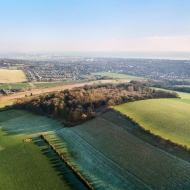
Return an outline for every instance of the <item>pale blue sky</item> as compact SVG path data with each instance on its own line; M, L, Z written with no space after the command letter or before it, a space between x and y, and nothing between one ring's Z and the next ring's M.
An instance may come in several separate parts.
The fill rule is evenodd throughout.
M26 51L79 51L190 51L190 0L0 0L0 51Z

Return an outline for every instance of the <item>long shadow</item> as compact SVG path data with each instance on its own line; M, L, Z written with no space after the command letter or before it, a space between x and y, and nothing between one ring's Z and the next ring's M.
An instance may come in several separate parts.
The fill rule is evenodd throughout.
M37 146L44 147L41 151L42 151L42 154L46 155L48 158L50 163L53 167L58 173L58 175L64 182L66 181L72 189L77 190L85 190L89 189L84 182L81 181L78 177L61 159L53 150L48 144L46 144L44 140L39 137L36 137L34 142Z

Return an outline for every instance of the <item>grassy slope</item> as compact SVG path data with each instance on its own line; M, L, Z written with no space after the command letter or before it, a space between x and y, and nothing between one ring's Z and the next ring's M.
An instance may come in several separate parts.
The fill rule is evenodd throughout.
M190 149L190 138L189 140L190 133L190 129L189 125L190 121L190 94L186 93L178 93L181 99L155 99L133 102L116 106L114 108L119 111L131 117L135 120L141 125L155 134L159 135L166 139L170 139L170 140L179 144L187 145Z
M112 111L104 113L101 117L96 118L76 127L66 128L56 131L57 134L68 143L69 150L73 156L73 160L89 175L94 177L98 182L100 188L105 185L109 189L149 189L149 187L156 189L190 189L190 163L187 162L157 148L148 144L127 132L126 128L136 127L124 117Z
M27 81L27 79L23 71L21 70L14 70L4 69L0 69L0 82L3 83L15 83L20 82Z
M0 170L0 189L5 190L10 189L8 190L37 189L51 189L68 189L68 186L66 182L62 181L60 177L58 177L58 173L49 162L48 157L41 153L45 146L37 146L34 141L26 143L23 142L23 139L37 136L38 133L50 131L61 127L55 122L49 119L31 114L27 112L15 110L7 110L9 111L0 112L0 161L1 165Z
M104 72L99 72L95 73L92 73L93 76L96 75L106 76L118 78L133 79L144 79L142 77L138 77L130 75L120 74L116 73Z

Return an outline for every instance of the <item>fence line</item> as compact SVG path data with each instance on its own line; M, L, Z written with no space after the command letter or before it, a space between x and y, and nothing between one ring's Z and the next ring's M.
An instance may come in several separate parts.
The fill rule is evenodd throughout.
M66 164L78 177L84 184L85 182L85 184L90 190L94 190L94 189L90 183L74 168L66 159L64 156L62 156L60 152L52 145L51 144L46 138L45 136L41 134L41 138L51 147L54 151Z

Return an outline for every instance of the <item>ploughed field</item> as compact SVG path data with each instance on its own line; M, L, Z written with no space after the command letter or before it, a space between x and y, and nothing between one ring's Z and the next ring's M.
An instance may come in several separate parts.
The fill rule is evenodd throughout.
M55 145L55 147L61 151L63 142L69 151L70 152L64 155L81 171L90 182L94 185L95 189L190 189L190 163L141 140L129 132L138 126L132 123L125 117L114 111L107 111L103 115L78 126L70 128L64 128L45 136Z
M153 133L178 144L185 145L190 148L190 110L190 94L186 93L181 93L177 92L182 99L152 99L133 102L116 106L113 108L129 116L142 126L147 130L149 130Z
M85 178L96 189L163 189L190 189L190 163L171 154L149 144L138 138L132 133L138 126L134 124L124 116L116 112L111 110L83 124L73 127L67 128L55 121L42 116L38 116L25 111L11 109L6 111L0 112L0 161L1 165L0 170L0 189L20 190L25 189L85 189L82 185L65 166L59 158L47 145L43 140L39 138L39 134L43 134L50 142ZM22 140L28 138L32 138L32 141L26 143Z

